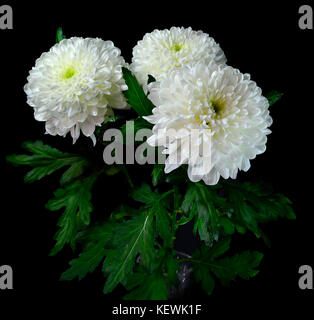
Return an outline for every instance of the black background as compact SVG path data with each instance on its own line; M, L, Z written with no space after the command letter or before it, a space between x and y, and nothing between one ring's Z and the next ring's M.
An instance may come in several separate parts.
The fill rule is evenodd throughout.
M228 59L228 64L250 74L265 93L273 89L284 93L283 99L270 109L274 122L265 153L257 157L248 173L240 173L239 178L245 180L262 179L271 183L277 191L285 194L292 200L298 221L278 221L264 227L272 242L271 249L249 235L245 240L236 239L234 245L244 249L261 249L265 254L260 274L250 281L239 280L228 288L218 288L211 297L204 296L198 287L193 285L182 298L187 303L201 303L205 309L207 318L216 312L255 316L262 313L267 315L273 312L284 314L296 310L300 312L310 310L314 292L298 290L298 268L305 263L314 266L313 256L312 161L313 99L313 30L300 30L298 26L298 9L302 2L238 2L194 1L187 3L180 1L165 2L155 1L127 3L115 1L105 1L80 3L76 1L64 3L27 1L27 3L7 1L12 7L14 14L14 30L0 30L1 51L0 150L1 187L0 218L0 265L7 264L12 266L14 271L14 290L0 291L0 310L16 310L23 305L26 314L37 316L40 305L45 307L47 312L61 312L60 305L66 306L66 313L101 310L104 318L110 318L110 310L123 291L120 287L110 296L103 296L102 291L104 280L100 270L80 281L60 282L58 277L67 267L73 253L68 248L53 258L48 255L54 243L53 239L59 214L46 211L44 205L57 187L57 179L52 178L30 185L23 184L24 168L13 168L5 162L5 155L20 152L22 141L41 139L63 150L72 149L70 137L65 138L44 136L44 124L34 121L32 109L27 104L23 88L29 71L38 57L55 43L55 34L57 27L62 26L66 36L98 37L113 41L127 61L131 61L133 46L148 32L173 26L191 27L208 33L220 44ZM119 203L119 194L123 188L115 181L111 180L102 184L94 200L106 204ZM191 249L193 245L184 230L178 236L178 245Z

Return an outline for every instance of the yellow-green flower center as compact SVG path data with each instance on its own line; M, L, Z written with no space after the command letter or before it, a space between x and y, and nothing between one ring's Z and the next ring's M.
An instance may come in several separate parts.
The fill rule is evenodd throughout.
M177 43L176 43L171 47L171 51L172 50L176 52L180 51L183 47L184 46Z
M76 73L76 70L72 67L68 67L62 75L62 79L66 79L65 80L72 78Z
M215 117L216 116L223 110L223 105L220 103L216 101L212 101L212 107L215 113Z

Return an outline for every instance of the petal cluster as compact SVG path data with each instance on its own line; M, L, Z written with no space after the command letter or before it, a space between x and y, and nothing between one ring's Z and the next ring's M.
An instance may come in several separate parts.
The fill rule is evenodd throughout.
M224 64L226 60L225 56L219 45L207 34L201 31L194 31L190 28L183 28L173 27L169 30L155 30L151 33L147 33L144 37L133 49L133 55L131 68L140 83L144 86L146 86L149 74L158 80L167 72L172 69L181 67L185 65L202 61L206 63L214 61L218 64Z
M42 54L30 72L24 89L27 95L27 103L34 108L34 115L36 120L45 122L46 132L52 135L58 135L65 136L69 131L75 143L81 132L86 136L94 138L95 126L101 125L105 118L113 112L111 108L126 108L127 104L123 96L122 91L127 89L122 74L122 67L125 63L118 48L110 41L106 41L96 38L82 38L74 37L62 41L51 48L49 52Z
M267 136L271 131L267 128L273 123L268 110L269 105L260 88L251 80L249 74L242 74L238 70L226 65L218 65L213 62L206 64L202 62L172 70L161 80L153 84L149 97L156 107L153 111L153 115L144 118L154 124L153 135L148 139L148 143L153 146L163 146L168 157L166 161L165 172L170 172L182 164L188 164L188 177L194 182L202 180L209 185L215 185L221 176L226 179L230 177L235 179L239 170L247 171L250 167L250 160L265 151Z

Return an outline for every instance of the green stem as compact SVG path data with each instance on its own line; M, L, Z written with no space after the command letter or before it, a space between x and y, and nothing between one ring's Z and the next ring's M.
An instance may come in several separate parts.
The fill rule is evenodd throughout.
M131 178L125 165L123 164L121 167L124 174L127 180L127 181L132 189L134 188L134 185Z

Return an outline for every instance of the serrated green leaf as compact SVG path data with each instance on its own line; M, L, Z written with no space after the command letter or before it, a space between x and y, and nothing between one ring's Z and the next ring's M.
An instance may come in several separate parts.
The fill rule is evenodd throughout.
M193 268L193 273L196 281L200 282L205 292L211 294L215 285L215 280L213 275L222 282L223 285L227 285L230 281L234 281L238 277L245 279L252 278L258 274L258 270L256 270L260 263L263 257L262 253L255 251L245 251L239 254L232 255L234 256L217 259L219 257L227 251L229 247L230 241L229 239L223 239L210 249L208 247L204 246L196 250L191 260Z
M55 236L57 243L49 255L54 255L60 251L64 246L65 244L70 243L73 248L74 246L74 242L77 231L80 224L87 225L90 223L90 214L93 209L91 202L91 189L98 175L92 175L92 176L82 181L76 181L64 188L58 189L54 194L55 198L49 201L46 206L47 210L56 211L65 208L58 222L60 229Z
M200 183L194 183L190 184L187 191L182 204L182 209L185 213L190 214L192 213L196 217L195 224L195 229L198 230L201 239L208 245L212 244L213 240L217 240L219 235L218 216L215 204L219 204L223 201L211 188Z
M237 276L247 280L257 275L259 271L254 268L258 267L263 257L262 253L256 251L250 252L251 251L246 251L240 254L236 254L231 257L227 257L223 259L216 261L210 268L217 278L221 280L223 284L227 284L231 281L236 279Z
M233 210L230 220L237 226L237 230L243 233L245 228L251 230L258 238L261 234L259 224L275 220L280 217L290 219L295 219L295 215L291 206L291 201L286 197L280 194L276 194L269 186L259 183L249 183L227 182L224 187L228 199Z
M63 161L54 160L49 163L47 163L44 165L36 167L27 173L24 178L24 182L27 183L31 183L35 181L41 180L42 178L51 174L60 169L66 165L64 161Z
M212 260L222 255L227 251L229 250L230 246L231 239L230 237L226 238L228 237L222 239L216 243L209 249L208 250L208 255L210 258Z
M124 79L129 90L123 91L123 93L131 107L132 108L136 111L139 116L145 116L150 115L152 114L152 110L154 106L150 100L149 100L145 94L143 89L139 84L136 78L131 72L131 71L126 68L123 67L122 70Z
M80 254L78 258L70 261L71 268L64 272L61 276L60 280L73 280L76 276L80 280L84 278L87 274L93 272L96 268L101 262L104 258L106 251L102 242L92 246L89 250L84 252Z
M124 287L129 291L130 291L137 287L141 285L142 282L146 279L149 274L143 270L139 267L138 269L140 269L139 271L132 273L131 273L126 277L124 282L123 283Z
M201 264L198 264L197 267L195 265L193 272L195 280L200 283L203 290L209 295L211 295L215 287L215 281L211 274L208 272L208 268L205 266Z
M143 183L141 187L132 191L131 196L134 200L144 203L151 212L156 218L156 228L158 233L165 242L169 241L171 237L170 220L167 208L168 204L167 197L175 190L170 190L162 194L158 194L158 193L151 190L150 186Z
M145 267L150 268L153 251L153 220L151 212L147 210L134 217L130 220L120 224L115 231L115 236L113 240L113 248L107 252L107 255L103 265L103 270L107 278L104 289L104 293L109 293L120 283L124 281L126 277L132 270L136 256L140 253L140 258Z
M86 276L89 273L93 272L95 269L101 262L103 260L106 253L105 245L113 236L113 225L109 223L104 223L103 225L92 228L87 231L89 232L84 234L85 240L89 241L85 248L85 250L80 254L78 258L74 259L69 263L71 267L67 270L61 275L61 280L73 280L76 276L80 280Z
M145 183L143 183L140 188L138 188L132 191L131 194L130 194L133 199L139 202L149 205L153 204L160 196L159 197L158 193L152 191L149 185Z
M60 182L61 185L65 185L71 182L75 179L79 177L83 174L84 170L88 163L85 159L82 159L75 162L65 171L61 177Z
M125 300L166 300L168 296L168 288L164 278L159 272L155 272L150 275L145 275L141 274L138 278L139 282L138 286L132 291L125 296L124 297Z
M220 227L222 228L224 233L228 235L230 235L234 233L235 231L235 225L229 220L230 219L224 216L222 216L218 218L218 222Z
M64 174L61 179L61 183L69 182L83 173L84 167L88 165L87 160L77 155L62 152L48 145L43 144L40 140L35 142L25 142L22 147L32 155L11 155L7 157L7 161L15 165L24 165L31 166L33 169L26 174L24 180L27 184L41 179L46 176L50 175L58 170L67 166L71 166Z

